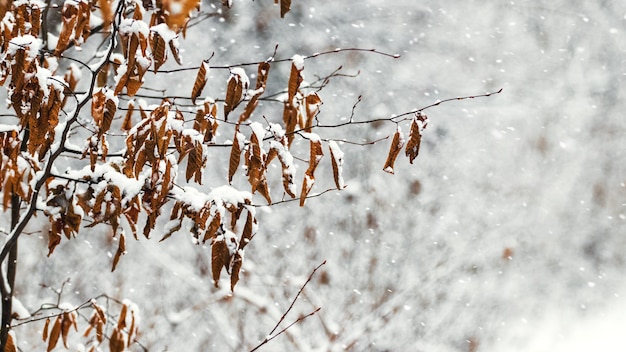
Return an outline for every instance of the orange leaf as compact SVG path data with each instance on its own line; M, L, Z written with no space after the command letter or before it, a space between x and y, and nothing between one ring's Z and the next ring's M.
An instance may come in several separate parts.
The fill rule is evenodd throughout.
M384 171L393 174L394 172L394 167L395 161L400 151L404 145L404 139L403 135L399 126L398 127L393 137L387 159L383 168Z

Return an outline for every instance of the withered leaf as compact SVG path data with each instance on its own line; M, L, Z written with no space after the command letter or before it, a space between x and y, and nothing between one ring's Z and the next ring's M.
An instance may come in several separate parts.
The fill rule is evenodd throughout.
M297 67L295 61L291 67L290 75L288 83L288 101L287 103L291 104L295 95L299 89L303 79L301 72L303 67Z
M239 273L241 269L242 265L243 259L239 251L236 251L232 259L231 280L231 291L234 291L235 286L239 280Z
M120 328L114 328L112 333L111 334L109 342L109 348L111 352L123 352L125 348L125 343L124 336Z
M215 287L219 287L219 280L221 273L222 268L229 265L230 260L230 256L229 251L224 239L214 242L212 246L212 273Z
M219 212L216 212L211 220L211 221L203 239L203 243L210 239L212 239L216 237L221 224L221 216Z
M120 257L126 253L125 242L125 237L123 233L120 234L120 235L118 248L114 257L113 263L111 272L115 271L115 269L119 261Z
M47 318L44 325L42 336L42 340L45 342L48 338L49 330L50 320L51 319Z
M322 103L321 99L316 92L311 92L305 97L306 119L302 127L306 132L310 132L314 121L316 116L319 111L319 108Z
M329 141L329 149L331 157L332 168L333 172L333 176L335 184L338 190L342 190L345 186L343 177L342 173L344 156L343 150L342 152L339 147L335 141Z
M224 115L226 121L229 114L238 106L241 101L243 97L243 92L248 89L248 79L244 71L240 68L232 69L229 77L227 83L226 95L224 103Z
M121 127L121 129L125 131L129 131L132 127L133 126L132 121L132 115L134 111L135 103L134 105L134 100L130 100L127 105L127 111Z
M63 7L62 14L62 28L58 38L56 47L54 53L55 56L60 56L62 52L66 49L69 43L72 34L75 28L78 16L78 7L72 3L66 2Z
M61 334L62 322L62 317L60 314L55 321L51 331L50 336L48 342L47 352L49 352L53 350L56 346L58 342L58 340Z
M4 352L18 352L18 351L15 340L15 334L13 330L9 330L9 331L7 335L7 339L5 345Z
M411 165L418 154L421 142L422 132L426 128L428 120L426 116L419 113L417 113L411 124L411 128L408 141L406 145L405 153L409 158Z
M170 50L172 53L174 58L178 65L182 65L182 61L180 57L180 54L178 46L174 39L170 40L169 43L168 42Z
M197 98L201 93L205 86L207 82L207 74L209 70L209 66L207 62L203 61L198 71L192 90L191 95L192 103L195 104Z
M231 150L229 161L229 183L233 183L232 182L233 177L237 170L239 166L241 155L241 143L245 138L242 134L235 130L235 135L233 139L233 144Z
M70 316L70 313L66 312L62 314L61 333L64 348L69 349L67 337L68 338L69 331L73 324L72 325L72 320Z
M404 137L399 125L394 135L391 143L390 148L385 164L383 168L384 171L393 174L394 172L394 167L395 161L401 150L404 145Z
M284 17L290 10L291 4L291 0L280 0L281 14L281 18L285 18Z
M254 232L254 227L257 222L256 218L248 211L248 212L245 225L242 234L241 240L239 243L239 250L243 250L245 247L250 241L254 235L253 230Z
M300 206L304 206L305 201L307 196L312 188L315 181L314 173L320 161L323 156L323 152L320 138L315 134L309 134L310 144L310 153L309 166L305 173L301 193L300 202Z
M61 233L56 231L59 227L60 224L62 226L60 221L59 221L52 223L52 229L48 232L49 238L49 242L48 246L49 250L48 256L50 256L53 252L55 248L59 245L61 241L61 236L58 234Z
M165 63L166 59L166 44L164 40L160 35L156 33L152 33L153 38L151 42L152 44L152 50L154 62L154 73Z

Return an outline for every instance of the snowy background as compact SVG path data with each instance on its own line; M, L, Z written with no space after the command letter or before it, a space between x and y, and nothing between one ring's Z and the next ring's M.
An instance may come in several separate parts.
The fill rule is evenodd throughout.
M430 121L415 165L399 157L395 176L382 172L389 140L368 147L344 143L346 189L309 200L305 209L289 203L259 210L260 231L247 248L244 274L234 292L213 289L210 277L210 249L193 245L184 230L166 241L130 241L116 272L109 273L111 258L102 251L116 252L104 226L86 230L74 241L64 241L48 259L45 237L36 234L22 238L20 273L18 298L31 310L57 297L39 284L57 287L69 277L62 299L77 305L101 293L132 300L142 309L141 342L151 351L250 350L270 332L314 267L327 260L286 319L286 323L321 306L322 310L266 345L265 351L403 351L624 351L623 328L626 324L626 142L626 96L626 3L619 1L327 1L293 1L292 10L282 21L272 1L243 1L191 28L182 47L184 64L195 65L215 52L211 64L220 65L265 60L279 43L277 59L348 47L372 48L403 56L398 59L367 53L340 53L305 62L305 78L328 74L342 64L345 74L361 73L355 78L336 78L323 92L322 122L337 122L349 116L359 94L364 98L355 110L355 119L386 118L448 98L504 90L493 97L447 103L426 111ZM386 123L324 132L353 141L371 141L393 134L396 125ZM150 83L167 87L170 94L189 95L193 72ZM214 70L204 94L223 97L226 72ZM226 169L208 170L204 188L222 186ZM319 170L318 192L332 183L328 155ZM16 332L25 351L37 343L24 327ZM276 65L271 73L286 80L288 65ZM213 12L222 6L205 1L202 11ZM280 89L285 82L270 82L270 88Z

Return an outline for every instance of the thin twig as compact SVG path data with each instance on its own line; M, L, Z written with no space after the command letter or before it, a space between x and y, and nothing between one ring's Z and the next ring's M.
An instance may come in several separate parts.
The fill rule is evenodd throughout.
M319 311L321 307L316 308L315 310L308 314L300 317L283 329L274 334L287 315L292 309L296 301L306 286L312 279L317 270L327 263L325 259L324 261L315 268L313 270L306 281L301 287L288 308L283 314L277 323L264 340L260 344L253 348L250 352L254 352L259 348L286 331L292 326L298 323L308 317L313 315Z

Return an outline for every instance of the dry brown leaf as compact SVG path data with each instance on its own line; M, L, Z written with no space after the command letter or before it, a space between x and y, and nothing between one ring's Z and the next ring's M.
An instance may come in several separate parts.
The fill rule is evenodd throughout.
M7 337L7 340L5 344L4 352L18 352L18 350L16 344L15 332L13 330L9 330Z
M239 166L241 155L241 142L246 138L236 130L235 135L233 139L233 144L231 150L229 161L229 183L232 183L232 179L237 170Z
M391 143L390 148L385 164L383 168L384 171L389 173L394 174L394 167L395 161L401 150L404 145L404 137L399 126L398 127L394 135Z
M284 17L290 10L291 4L291 0L280 0L281 14L281 18L285 18Z
M113 12L111 6L111 5L108 0L98 0L98 6L100 9L102 15L103 25L103 29L107 31L109 26L112 22L113 18Z
M124 303L120 312L120 314L118 318L117 329L121 331L126 328L126 319L128 311L128 305Z
M49 242L48 246L49 250L48 257L52 254L54 250L61 242L61 237L57 231L52 229L48 232L49 236ZM60 223L61 222L56 222L52 224L52 228L58 228Z
M303 183L301 191L300 200L300 204L299 202L300 207L303 207L304 205L308 194L312 188L315 181L314 177L310 177L310 176L305 174L303 179Z
M310 153L309 166L305 173L301 193L300 202L300 206L304 206L305 200L307 196L312 188L315 181L314 173L320 161L323 156L323 152L322 148L321 141L317 135L313 134L309 134L308 137L310 141Z
M112 272L116 270L115 269L119 261L120 257L126 253L125 242L125 237L123 233L121 233L120 236L118 248L114 257L114 258L112 266Z
M290 75L288 83L288 104L292 104L293 99L298 91L303 80L302 74L301 73L303 69L302 67L298 67L294 61L291 67Z
M60 314L55 321L51 331L50 336L48 342L47 352L49 352L53 350L56 346L58 342L58 340L61 334L62 320L62 318Z
M109 346L110 352L123 352L126 346L125 345L125 340L122 331L118 328L114 328L112 333L111 334L109 342Z
M159 68L164 64L167 58L166 53L166 44L164 40L160 35L156 33L152 33L152 49L154 64L154 72L156 73Z
M210 239L212 239L216 237L221 225L221 216L219 212L216 212L213 216L209 225L208 229L207 229L202 241L203 243Z
M132 115L134 111L135 103L134 105L134 100L130 100L128 103L127 107L127 111L121 127L123 131L129 131L132 127L133 126L132 121Z
M97 126L101 126L104 116L104 112L106 100L107 100L105 94L102 89L101 89L92 95L91 112L91 116L93 117L95 122Z
M230 259L230 254L227 246L223 238L220 240L214 242L212 246L212 273L215 287L219 287L219 280L221 273L222 268L229 265Z
M207 62L203 61L200 66L192 89L191 95L192 103L195 104L198 96L200 95L206 84L208 79L207 74L209 70L209 66Z
M311 92L305 97L306 119L301 127L307 132L310 132L314 121L317 114L320 108L319 108L322 103L321 99L316 92Z
M175 40L170 40L168 44L171 52L174 58L178 65L182 65L182 61L180 57L180 52Z
M113 99L107 98L105 103L104 108L101 124L99 125L98 138L102 138L104 134L108 132L111 126L114 117L116 112L117 106L116 102ZM93 104L92 107L93 110Z
M74 32L74 42L76 46L81 46L79 45L86 41L90 34L91 30L89 25L90 21L91 10L88 2L82 1L78 3L79 8L77 17L78 16Z
M421 142L422 132L426 128L428 120L426 116L419 113L417 113L411 124L411 128L408 141L406 145L405 153L409 158L411 165L418 154Z
M45 322L42 335L42 339L44 342L48 339L49 327L50 323L50 319L48 317Z
M62 28L58 38L56 47L54 53L55 56L60 56L62 52L66 49L69 43L72 34L75 28L78 17L78 7L73 3L69 2L65 2L63 7L62 14Z
M331 159L333 174L334 181L336 186L338 190L342 190L345 186L342 173L343 161L344 154L339 147L335 141L329 141L329 148Z
M169 28L178 33L181 30L185 27L190 15L191 11L197 8L199 4L199 0L162 0L162 6L163 10L167 13L166 22Z
M244 84L244 79L241 75L236 72L232 72L227 82L227 86L226 95L224 103L224 115L226 121L229 114L238 106L241 101L243 96ZM244 88L247 89L247 87Z
M231 291L234 291L234 288L239 280L239 273L241 269L243 259L239 251L236 251L232 259L231 278Z
M61 333L64 348L69 349L67 337L68 338L69 331L73 324L72 325L72 320L70 317L70 313L66 312L62 314Z
M257 222L256 218L252 215L252 213L248 211L248 212L245 225L242 234L241 240L239 243L238 249L243 250L245 247L250 241L254 235L253 230L254 232L254 227Z

